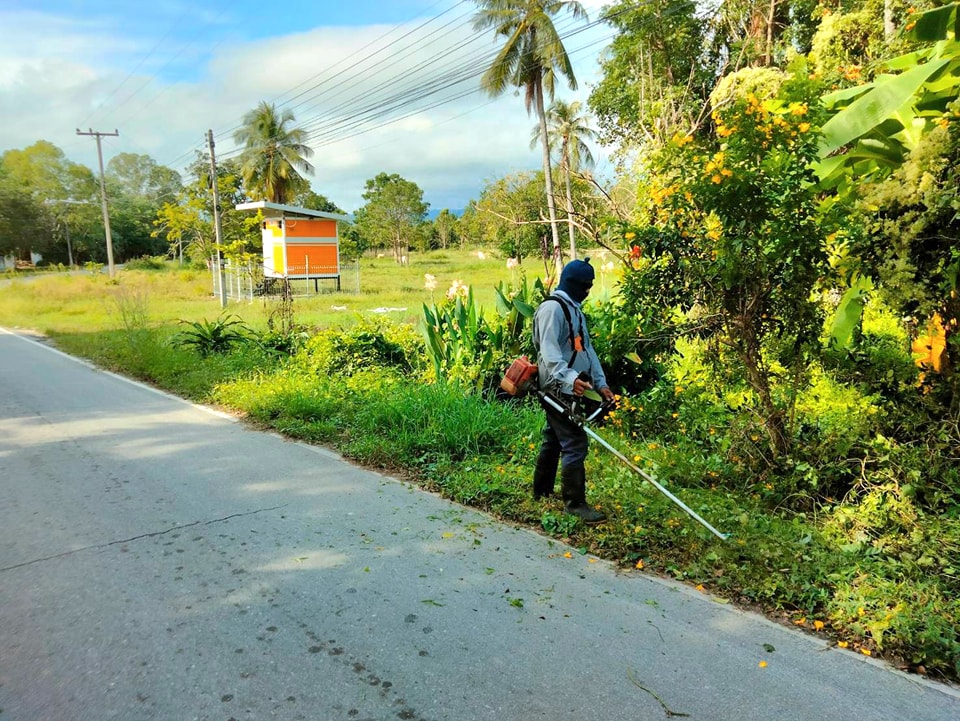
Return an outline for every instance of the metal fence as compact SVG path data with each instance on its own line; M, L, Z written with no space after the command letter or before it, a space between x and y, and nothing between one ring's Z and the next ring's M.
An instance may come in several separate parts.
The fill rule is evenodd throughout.
M231 300L252 300L256 297L279 295L289 292L292 297L305 297L329 293L360 293L360 273L359 262L341 263L339 275L330 274L323 277L289 277L283 278L265 277L263 266L254 264L236 264L226 260L223 265L223 283L227 298ZM221 290L221 274L218 261L214 259L211 266L213 294L219 298Z

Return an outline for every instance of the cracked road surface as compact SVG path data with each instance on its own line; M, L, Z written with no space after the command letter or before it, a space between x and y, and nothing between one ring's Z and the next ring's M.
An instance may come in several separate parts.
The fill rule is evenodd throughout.
M87 366L35 342L0 330L0 721L356 720L475 721L514 719L659 721L673 714L700 721L955 721L960 718L960 697L955 690L905 675L816 638L723 605L691 589L615 567L544 538L344 462L334 454L250 429L230 419Z

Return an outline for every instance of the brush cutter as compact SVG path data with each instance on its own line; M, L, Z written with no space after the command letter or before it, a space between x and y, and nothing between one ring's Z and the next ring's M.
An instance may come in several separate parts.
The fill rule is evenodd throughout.
M585 416L580 410L576 401L571 405L552 394L538 390L537 393L543 403L556 411L584 430L590 436L679 507L692 518L721 540L726 541L730 536L720 532L650 475L631 462L627 457L612 446L589 427L587 423L597 421L609 412L614 405L610 402L601 404L596 410Z

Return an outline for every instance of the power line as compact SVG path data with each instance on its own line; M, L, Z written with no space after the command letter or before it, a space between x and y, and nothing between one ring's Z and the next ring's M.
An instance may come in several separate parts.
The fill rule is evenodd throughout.
M80 125L86 124L90 118L94 117L119 91L157 50L173 32L180 23L188 14L190 10L185 10L167 31L148 52L143 55L139 61L128 73L123 79L81 122ZM124 102L129 102L129 98Z
M467 58L456 58L457 54L487 35L475 33L444 47L405 71L391 74L372 87L357 92L337 105L337 114L331 118L319 113L307 117L300 127L310 132L309 139L323 147L359 135L478 92L476 87L456 93L456 88L481 76L498 52L497 48L468 54ZM295 94L279 105L284 106L302 98L306 98L288 109L307 107L312 109L342 96L368 79L377 77L367 65L387 48L394 46L442 17L444 13L417 26L384 47L341 70L329 78ZM562 39L569 39L608 21L606 16L597 20L571 28L573 21L565 17L557 30ZM382 60L381 64L395 66L415 53L423 50L422 36L416 42L399 48L394 54ZM428 39L466 17L472 17L472 13L459 16L427 34ZM220 154L223 159L242 153L242 148ZM426 104L422 101L446 92L442 98ZM186 157L200 146L194 146L172 162ZM585 48L607 41L611 36L586 44ZM303 81L281 97L303 86L307 81ZM429 70L432 74L424 78L417 75ZM467 20L453 29L459 29L467 25ZM404 108L412 108L411 112L403 113ZM339 60L329 70L343 63ZM435 46L436 39L426 45ZM573 55L584 48L567 53Z
M299 126L309 132L311 140L322 140L342 130L354 128L359 124L389 116L389 114L441 92L455 88L480 77L496 55L497 50L483 51L442 67L445 72L420 80L413 74L426 67L436 70L436 61L444 58L474 42L482 36L475 34L423 61L407 71L388 77L378 85L355 98L349 103L338 106L338 115L332 119L309 119ZM406 74L413 76L406 84L397 85L394 81ZM478 91L475 85L466 93L459 93L448 99L453 100ZM385 89L393 90L390 95L379 95L372 94ZM578 31L568 33L568 37L573 37ZM357 102L366 100L366 104L358 106Z

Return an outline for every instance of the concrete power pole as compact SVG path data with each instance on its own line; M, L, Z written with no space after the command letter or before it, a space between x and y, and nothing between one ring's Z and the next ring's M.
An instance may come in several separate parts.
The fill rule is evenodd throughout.
M222 250L222 236L221 213L219 198L216 163L214 149L215 147L212 128L208 132L208 138L211 166L211 184L213 193L215 238L217 246L217 261L219 272L219 289L221 308L225 308L227 304L225 281L224 260Z
M112 239L105 187L104 172L101 138L104 136L119 136L118 129L111 133L93 131L89 128L87 132L82 132L77 128L76 133L83 136L94 136L96 139L100 174L100 181L102 208L105 230L109 277L113 279L115 272Z

